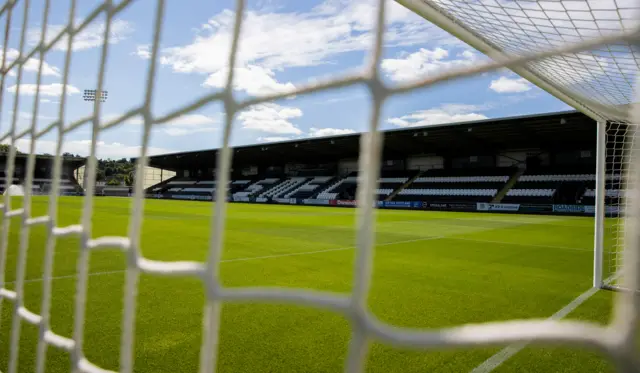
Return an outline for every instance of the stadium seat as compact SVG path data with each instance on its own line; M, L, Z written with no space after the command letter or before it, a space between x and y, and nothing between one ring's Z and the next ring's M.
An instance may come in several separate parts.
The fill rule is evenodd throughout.
M283 196L286 198L307 198L314 194L314 192L332 179L334 177L328 176L317 176L309 180L292 189Z
M292 177L294 178L287 179L275 185L268 190L260 194L259 197L266 198L276 198L280 197L285 193L303 184L307 179L303 177Z
M436 169L427 171L398 193L394 199L400 200L442 201L490 202L506 184L516 169L510 168L469 168L467 169Z
M595 174L588 168L582 169L555 167L539 168L528 170L519 177L515 185L507 193L503 199L503 202L510 203L551 203L574 204L584 195L587 186L595 181Z
M256 195L262 191L264 191L269 188L274 187L272 186L281 180L278 178L267 178L257 182L253 184L247 183L243 184L250 184L245 188L232 194L232 197L239 198L247 198Z

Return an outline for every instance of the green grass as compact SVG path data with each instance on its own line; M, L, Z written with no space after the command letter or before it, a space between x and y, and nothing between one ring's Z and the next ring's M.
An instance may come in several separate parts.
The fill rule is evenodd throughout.
M549 317L591 287L593 219L588 218L378 210L373 278L368 304L379 319L394 325L417 328L431 328L516 318ZM354 209L230 204L228 210L221 276L224 286L278 286L348 293L352 287L356 219ZM219 372L336 372L342 369L350 334L350 324L342 315L287 304L224 304L222 313ZM197 280L142 275L139 286L135 347L135 372L197 372L204 298L202 286ZM88 359L105 369L118 370L124 273L125 257L120 251L92 252L85 331L84 353ZM144 257L160 260L205 260L208 248L211 210L209 203L147 200L141 243ZM367 359L367 372L466 372L477 366L501 348L428 351L403 350L372 341ZM595 353L578 349L530 347L496 369L500 372L611 372L611 364ZM59 238L55 250L55 276L68 276L53 280L51 324L55 333L71 337L79 241L78 237ZM26 277L24 304L35 313L40 313L45 231L41 225L30 230ZM95 198L92 236L127 235L130 199ZM604 323L609 319L612 293L602 291L578 308L570 317ZM19 372L34 371L37 328L22 322L19 362ZM12 303L4 300L0 330L0 371L7 371ZM79 223L82 198L60 198L57 226ZM20 223L18 217L12 218L5 281L14 280ZM61 372L69 370L69 354L51 347L48 351L47 372ZM45 215L48 199L34 198L32 216ZM283 255L345 247L346 249L301 255ZM227 260L273 256L236 262Z

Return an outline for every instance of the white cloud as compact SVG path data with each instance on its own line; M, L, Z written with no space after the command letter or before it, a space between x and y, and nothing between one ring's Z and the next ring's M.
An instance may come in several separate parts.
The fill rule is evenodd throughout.
M218 117L209 116L201 114L186 114L168 122L160 124L153 128L158 128L165 133L171 136L181 136L207 132L214 132L219 128L216 126L219 122ZM143 125L143 120L139 116L126 121L125 124L139 125ZM106 115L104 119L106 121L116 119L119 115Z
M18 118L27 120L31 120L33 117L33 113L29 112L22 111L18 113ZM36 119L51 120L55 120L59 118L56 118L58 117L39 114ZM10 111L9 110L8 115L12 116L14 111Z
M28 128L32 125L33 113L25 111L19 111L16 120L16 131L22 131ZM2 116L2 120L0 122L0 133L4 134L9 132L11 125L13 121L13 111L9 110ZM57 117L39 114L36 118L36 128L40 128L38 126L44 123L48 124L58 119Z
M99 141L96 148L98 158L127 158L140 156L140 146L131 146L116 142L108 143L103 141ZM68 140L64 142L62 151L85 156L89 155L91 140ZM36 153L40 154L45 153L54 154L56 150L56 142L51 140L36 140ZM19 139L16 144L18 149L23 152L28 152L30 149L31 139ZM166 154L172 151L169 149L153 147L148 147L148 155Z
M501 93L513 93L529 91L532 87L528 81L523 78L510 78L503 76L498 79L491 81L489 88L496 92Z
M257 96L265 94L292 91L296 88L291 82L280 83L274 79L275 73L271 70L256 66L250 66L239 68L235 68L234 75L234 90L243 91L251 95ZM203 85L218 88L224 88L227 82L228 68L222 68L209 76Z
M413 80L454 68L458 68L466 66L470 66L477 62L479 55L467 50L458 54L452 58L449 51L439 47L431 50L422 48L416 52L396 58L383 59L381 63L381 67L388 77L396 82Z
M267 137L261 137L257 138L257 141L260 142L279 142L284 141L291 140L293 139L289 137L279 136L269 136Z
M54 83L50 84L40 84L40 95L45 96L58 97L62 95L62 91L63 85L58 83ZM37 87L37 84L20 84L20 94L29 95L35 95ZM67 95L71 95L79 93L80 91L78 88L72 85L67 85ZM15 93L17 89L17 85L12 85L7 88L8 92Z
M213 132L218 129L216 125L219 121L213 117L200 114L186 114L171 121L165 124L161 125L162 130L167 134L171 136L180 136L189 135L197 133Z
M255 130L275 134L290 134L299 135L303 132L289 120L300 117L304 114L299 108L283 106L273 103L268 103L252 106L240 113L237 118L241 123L243 129Z
M151 57L150 45L138 45L135 52L132 54L136 55L142 59L150 59Z
M321 4L308 11L275 12L271 9L254 9L246 12L236 64L233 68L246 69L238 76L247 76L235 88L249 92L266 92L289 88L291 83L279 83L274 74L287 68L315 66L330 63L332 58L348 52L369 50L373 43L373 32L377 0L326 0ZM220 86L220 76L225 76L221 71L228 69L228 56L234 23L234 11L224 10L210 18L190 44L162 49L160 63L170 66L175 72L210 74L207 85ZM388 1L386 45L391 46L401 46L421 44L428 40L450 37L412 12L393 1ZM143 46L136 53L142 58L148 58L148 49ZM257 89L248 81L256 76L260 77L257 85L263 89Z
M38 72L40 62L38 58L29 58L23 66L23 71L33 72ZM43 61L42 70L42 75L47 76L60 76L60 72L59 69ZM9 64L16 60L20 54L19 51L11 48L7 48L7 64ZM0 64L2 64L2 55L0 52ZM10 75L15 75L14 70L11 70Z
M74 37L73 43L72 47L74 51L84 50L98 47L103 44L105 28L105 24L101 22L99 23L93 23L88 26L81 32ZM129 22L122 20L114 20L111 24L109 39L109 44L116 44L126 39L132 34L134 30L132 26ZM39 43L41 35L41 27L35 27L28 30L27 37L29 44L33 46ZM64 29L65 25L47 25L46 41L49 42ZM55 44L54 49L62 51L66 51L68 41L66 35Z
M309 132L309 136L314 137L336 136L341 135L351 134L355 133L355 131L351 129L347 129L325 128L311 128Z
M387 122L396 126L403 127L425 126L439 124L452 123L488 119L486 115L478 113L486 108L472 105L452 104L447 104L439 107L426 110L422 110L400 117L389 118Z

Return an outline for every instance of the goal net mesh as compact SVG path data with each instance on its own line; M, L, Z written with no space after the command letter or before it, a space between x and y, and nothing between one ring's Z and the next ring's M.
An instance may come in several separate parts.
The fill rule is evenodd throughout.
M603 245L603 252L604 256L603 267L604 282L608 285L616 285L623 269L624 238L625 226L624 214L630 201L625 199L626 191L633 189L633 179L629 162L636 135L636 127L624 122L613 121L608 123L606 131L606 159L605 178L604 229L605 233ZM595 196L595 190L588 189L585 195Z
M378 26L371 41L369 62L360 72L335 77L287 92L236 100L232 94L235 69L227 69L226 86L221 92L204 94L167 115L159 116L150 110L156 77L166 1L156 0L152 13L153 40L149 53L145 99L139 107L117 118L102 120L100 99L95 102L92 116L69 124L65 119L71 54L77 34L102 16L106 19L96 90L103 91L109 46L107 41L114 18L135 1L102 1L86 18L77 19L74 0L71 4L67 27L56 29L53 37L47 39L47 20L53 4L46 0L39 23L42 28L39 44L33 49L26 48L29 0L9 0L0 6L3 34L2 67L0 71L0 95L6 96L6 78L10 75L17 81L11 108L1 107L0 111L12 111L12 121L0 134L2 142L16 144L19 139L36 140L51 132L58 133L48 216L31 216L35 140L31 142L24 185L25 193L22 208L12 208L11 198L4 196L2 229L0 239L0 305L12 304L12 325L1 333L10 333L9 373L17 373L21 325L26 322L39 328L35 371L45 372L47 347L69 351L73 372L104 372L83 355L85 319L90 252L104 248L122 249L127 257L119 372L133 371L136 303L138 280L141 272L161 276L189 276L203 281L206 296L200 352L200 372L208 373L216 370L221 303L243 301L287 303L331 310L351 320L351 337L344 370L361 373L370 339L400 347L429 349L497 345L519 342L554 343L595 348L610 358L621 371L639 371L633 346L640 307L638 298L628 292L617 293L613 322L604 326L578 321L533 320L507 321L428 330L402 328L380 322L367 310L366 299L371 280L373 248L375 239L374 194L379 174L382 139L379 129L382 104L390 97L445 82L508 67L591 117L618 123L610 128L611 142L621 145L620 158L611 164L627 166L621 179L628 183L640 163L635 157L638 152L624 150L624 146L638 146L628 124L633 122L633 85L638 68L635 27L637 0L601 0L589 1L403 0L399 2L487 54L494 61L435 74L390 87L380 79L379 68L384 37L384 21L390 2L370 0L378 9L374 21ZM136 178L127 237L92 237L91 220L96 179L96 153L99 134L140 114L144 121L136 175L141 175L148 162L149 139L152 128L212 103L222 103L225 113L223 138L216 164L216 185L228 184L232 155L229 143L234 115L247 107L293 95L300 96L357 85L366 86L371 94L371 111L366 134L360 138L357 239L353 292L348 295L276 288L224 288L219 279L219 266L224 236L227 188L217 188L212 222L209 254L206 262L163 262L144 258L140 251L145 179ZM59 39L67 43L59 117L43 130L36 130L35 120L27 130L17 130L23 68L35 58L39 61L33 104L33 118L37 116L44 56ZM90 155L83 178L86 189L80 225L58 226L56 222L62 167L62 147L65 134L85 123L91 124ZM72 335L57 335L50 327L53 251L57 238L71 235L80 238ZM615 272L624 265L623 286L638 290L637 212L636 184L631 188L620 181L619 190L625 190L623 219L613 219L625 241L616 241L610 253L625 252L609 256ZM38 224L48 228L40 314L35 313L24 307L24 289L29 230ZM20 217L20 240L14 289L7 289L5 275L10 217ZM235 66L246 1L237 0L235 10L235 24L228 66ZM16 155L12 146L7 156L5 185L12 185ZM19 33L20 43L17 57L7 55L8 33ZM626 124L623 137L618 139L614 126ZM21 27L12 27L12 17Z

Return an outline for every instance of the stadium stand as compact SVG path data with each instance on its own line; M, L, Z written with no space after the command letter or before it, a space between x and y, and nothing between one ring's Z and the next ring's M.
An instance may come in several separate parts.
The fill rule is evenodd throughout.
M398 193L396 200L411 201L409 200L432 201L479 202L490 202L505 185L515 171L513 168L477 168L479 169L437 170L430 170L419 177L412 183Z
M595 173L588 168L581 169L574 167L568 168L552 167L547 168L538 168L531 170L527 170L524 174L519 177L517 182L512 189L511 188L501 202L510 203L543 203L576 204L580 198L585 194L586 188L589 182L595 183Z
M68 157L63 159L61 176L58 190L60 195L77 195L83 193L83 189L78 182L75 175L77 170L85 164L85 158ZM53 157L44 155L36 155L34 170L32 181L32 194L47 194L51 192L52 174L51 176L52 169L51 164ZM19 185L23 185L27 177L26 172L27 154L16 154L15 163L15 171L12 180L12 184ZM0 193L4 192L7 178L4 170L0 172ZM0 168L4 169L4 165L6 161L6 154L0 154Z
M332 181L336 179L332 176L317 176L308 180L304 183L294 188L284 195L285 198L299 198L301 199L310 198L319 192L318 191L327 186Z
M280 197L289 191L304 184L307 179L303 177L294 177L292 178L286 179L277 184L265 191L260 194L259 193L259 197L266 198L278 198Z
M596 127L591 119L577 112L560 113L401 129L384 132L383 155L377 191L378 207L430 209L464 211L499 211L543 213L565 213L593 211L594 196L595 180L595 145ZM354 206L357 198L358 162L360 134L311 139L304 139L274 144L259 144L235 148L227 199L238 202ZM218 150L211 150L148 157L150 167L175 171L178 176L148 189L154 198L211 199L216 190L212 168L218 156ZM619 180L608 182L607 203L619 204ZM208 175L203 179L188 175Z
M232 194L233 198L247 198L256 196L260 193L264 193L276 186L281 182L280 178L269 177L250 184L243 189Z
M605 183L605 205L619 205L623 196L623 186L624 184L620 170L615 170L607 172ZM595 205L595 179L587 181L585 187L583 195L579 198L578 203L589 205Z
M383 170L379 179L378 180L379 184L378 188L375 192L377 195L379 200L383 200L389 198L394 192L403 187L406 183L419 174L419 172L414 170L412 171L385 171Z
M326 188L320 192L317 196L318 199L329 200L342 198L347 199L355 199L357 183L357 172L353 172L343 178L339 179L332 183Z
M158 184L152 186L146 190L146 194L152 197L160 195L164 195L169 198L178 199L188 199L211 200L215 195L217 187L216 183L213 179L213 175L209 177L197 179L193 178L183 178L175 177ZM239 196L255 181L250 179L231 180L227 187L228 193L231 195L240 192ZM196 198L198 197L212 197L210 198Z

